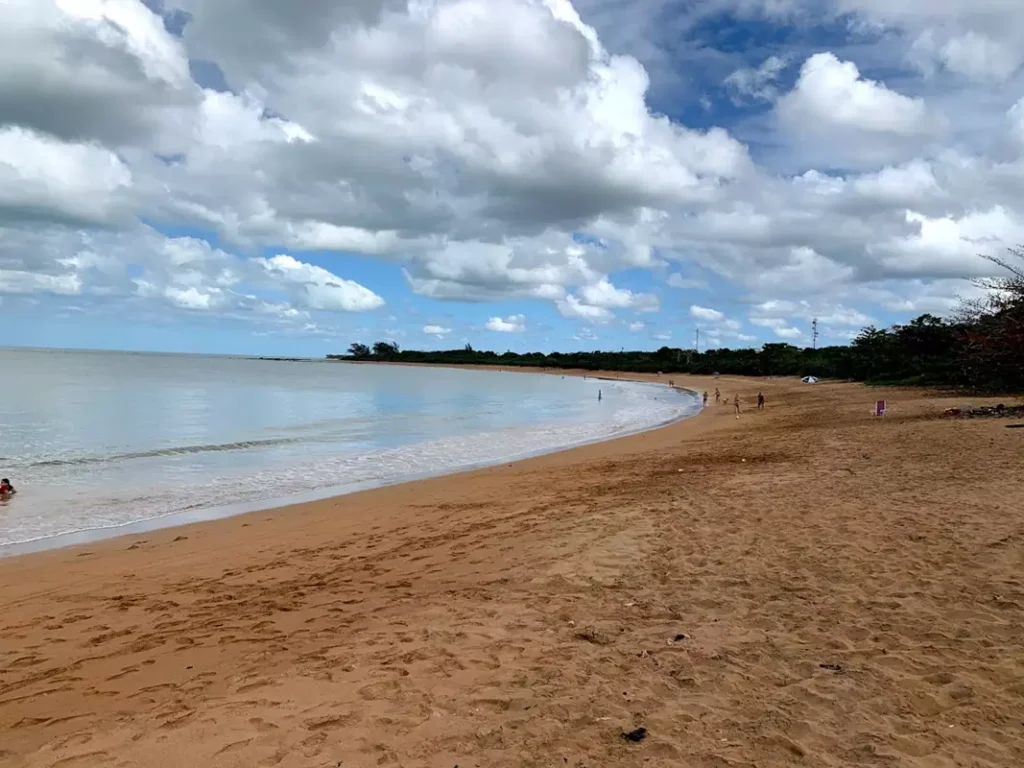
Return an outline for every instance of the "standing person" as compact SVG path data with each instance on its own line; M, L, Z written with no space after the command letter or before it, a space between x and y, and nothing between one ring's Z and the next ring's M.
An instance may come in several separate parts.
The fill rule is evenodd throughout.
M0 479L0 498L10 497L16 493L16 489L11 484L8 478Z
M765 399L763 393L759 391L757 398L757 409L760 410L765 407Z
M716 405L721 403L721 398L720 391L716 386L715 393L715 399Z
M740 400L738 394L734 396L733 402L735 414L738 420L741 412L740 407Z
M598 398L599 403L602 399L602 394L601 390L600 391L599 389Z
M704 391L703 396L703 405L706 407L708 403L709 396L707 391Z

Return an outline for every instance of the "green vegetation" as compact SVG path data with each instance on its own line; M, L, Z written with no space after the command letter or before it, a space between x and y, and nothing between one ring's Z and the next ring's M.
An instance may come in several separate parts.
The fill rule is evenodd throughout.
M479 351L468 345L461 349L438 351L400 350L397 344L377 341L371 348L363 344L351 344L347 354L327 356L344 360L463 365L474 364L566 369L763 376L811 376L858 381L956 387L981 392L1024 392L1024 269L1015 262L991 256L990 260L1007 270L1010 276L978 282L989 293L986 299L963 303L954 317L948 320L925 314L907 324L884 329L866 327L847 345L804 350L788 344L766 344L760 349L715 349L702 352L666 347L654 351L530 353ZM1024 265L1024 249L1011 249L1010 254Z

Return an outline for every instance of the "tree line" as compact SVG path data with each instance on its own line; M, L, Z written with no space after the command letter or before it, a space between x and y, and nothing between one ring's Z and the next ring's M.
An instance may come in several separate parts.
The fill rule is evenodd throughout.
M759 376L811 376L886 384L943 386L982 392L1024 392L1024 249L1010 249L1010 258L985 257L1007 271L1007 276L975 282L987 292L984 299L963 301L950 319L925 314L905 324L885 328L865 327L848 345L802 348L783 343L766 343L759 349L711 349L702 352L665 346L655 351L518 353L478 350L469 345L459 349L435 351L402 350L394 342L380 341L371 346L354 342L346 354L327 357L346 360L461 365L492 365L566 369Z

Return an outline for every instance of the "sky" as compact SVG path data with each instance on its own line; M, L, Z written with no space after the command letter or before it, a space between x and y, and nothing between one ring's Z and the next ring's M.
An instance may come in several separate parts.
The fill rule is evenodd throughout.
M1024 7L1019 0L446 0L4 0L0 16L0 345L317 356L384 339L415 350L472 346L499 351L690 348L700 331L700 348L810 343L811 321L817 317L821 344L846 343L862 326L899 323L926 312L945 316L976 291L969 279L998 273L986 258L1024 241Z

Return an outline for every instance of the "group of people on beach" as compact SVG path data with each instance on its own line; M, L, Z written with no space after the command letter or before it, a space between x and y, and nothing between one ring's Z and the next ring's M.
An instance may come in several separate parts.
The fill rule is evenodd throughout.
M732 402L737 420L741 412L740 401L739 395L737 393L732 400ZM757 409L762 410L765 406L765 399L762 392L758 392L757 399ZM719 389L717 387L714 392L716 406L722 403L722 397ZM703 405L707 406L709 398L708 392L704 390L703 397Z

